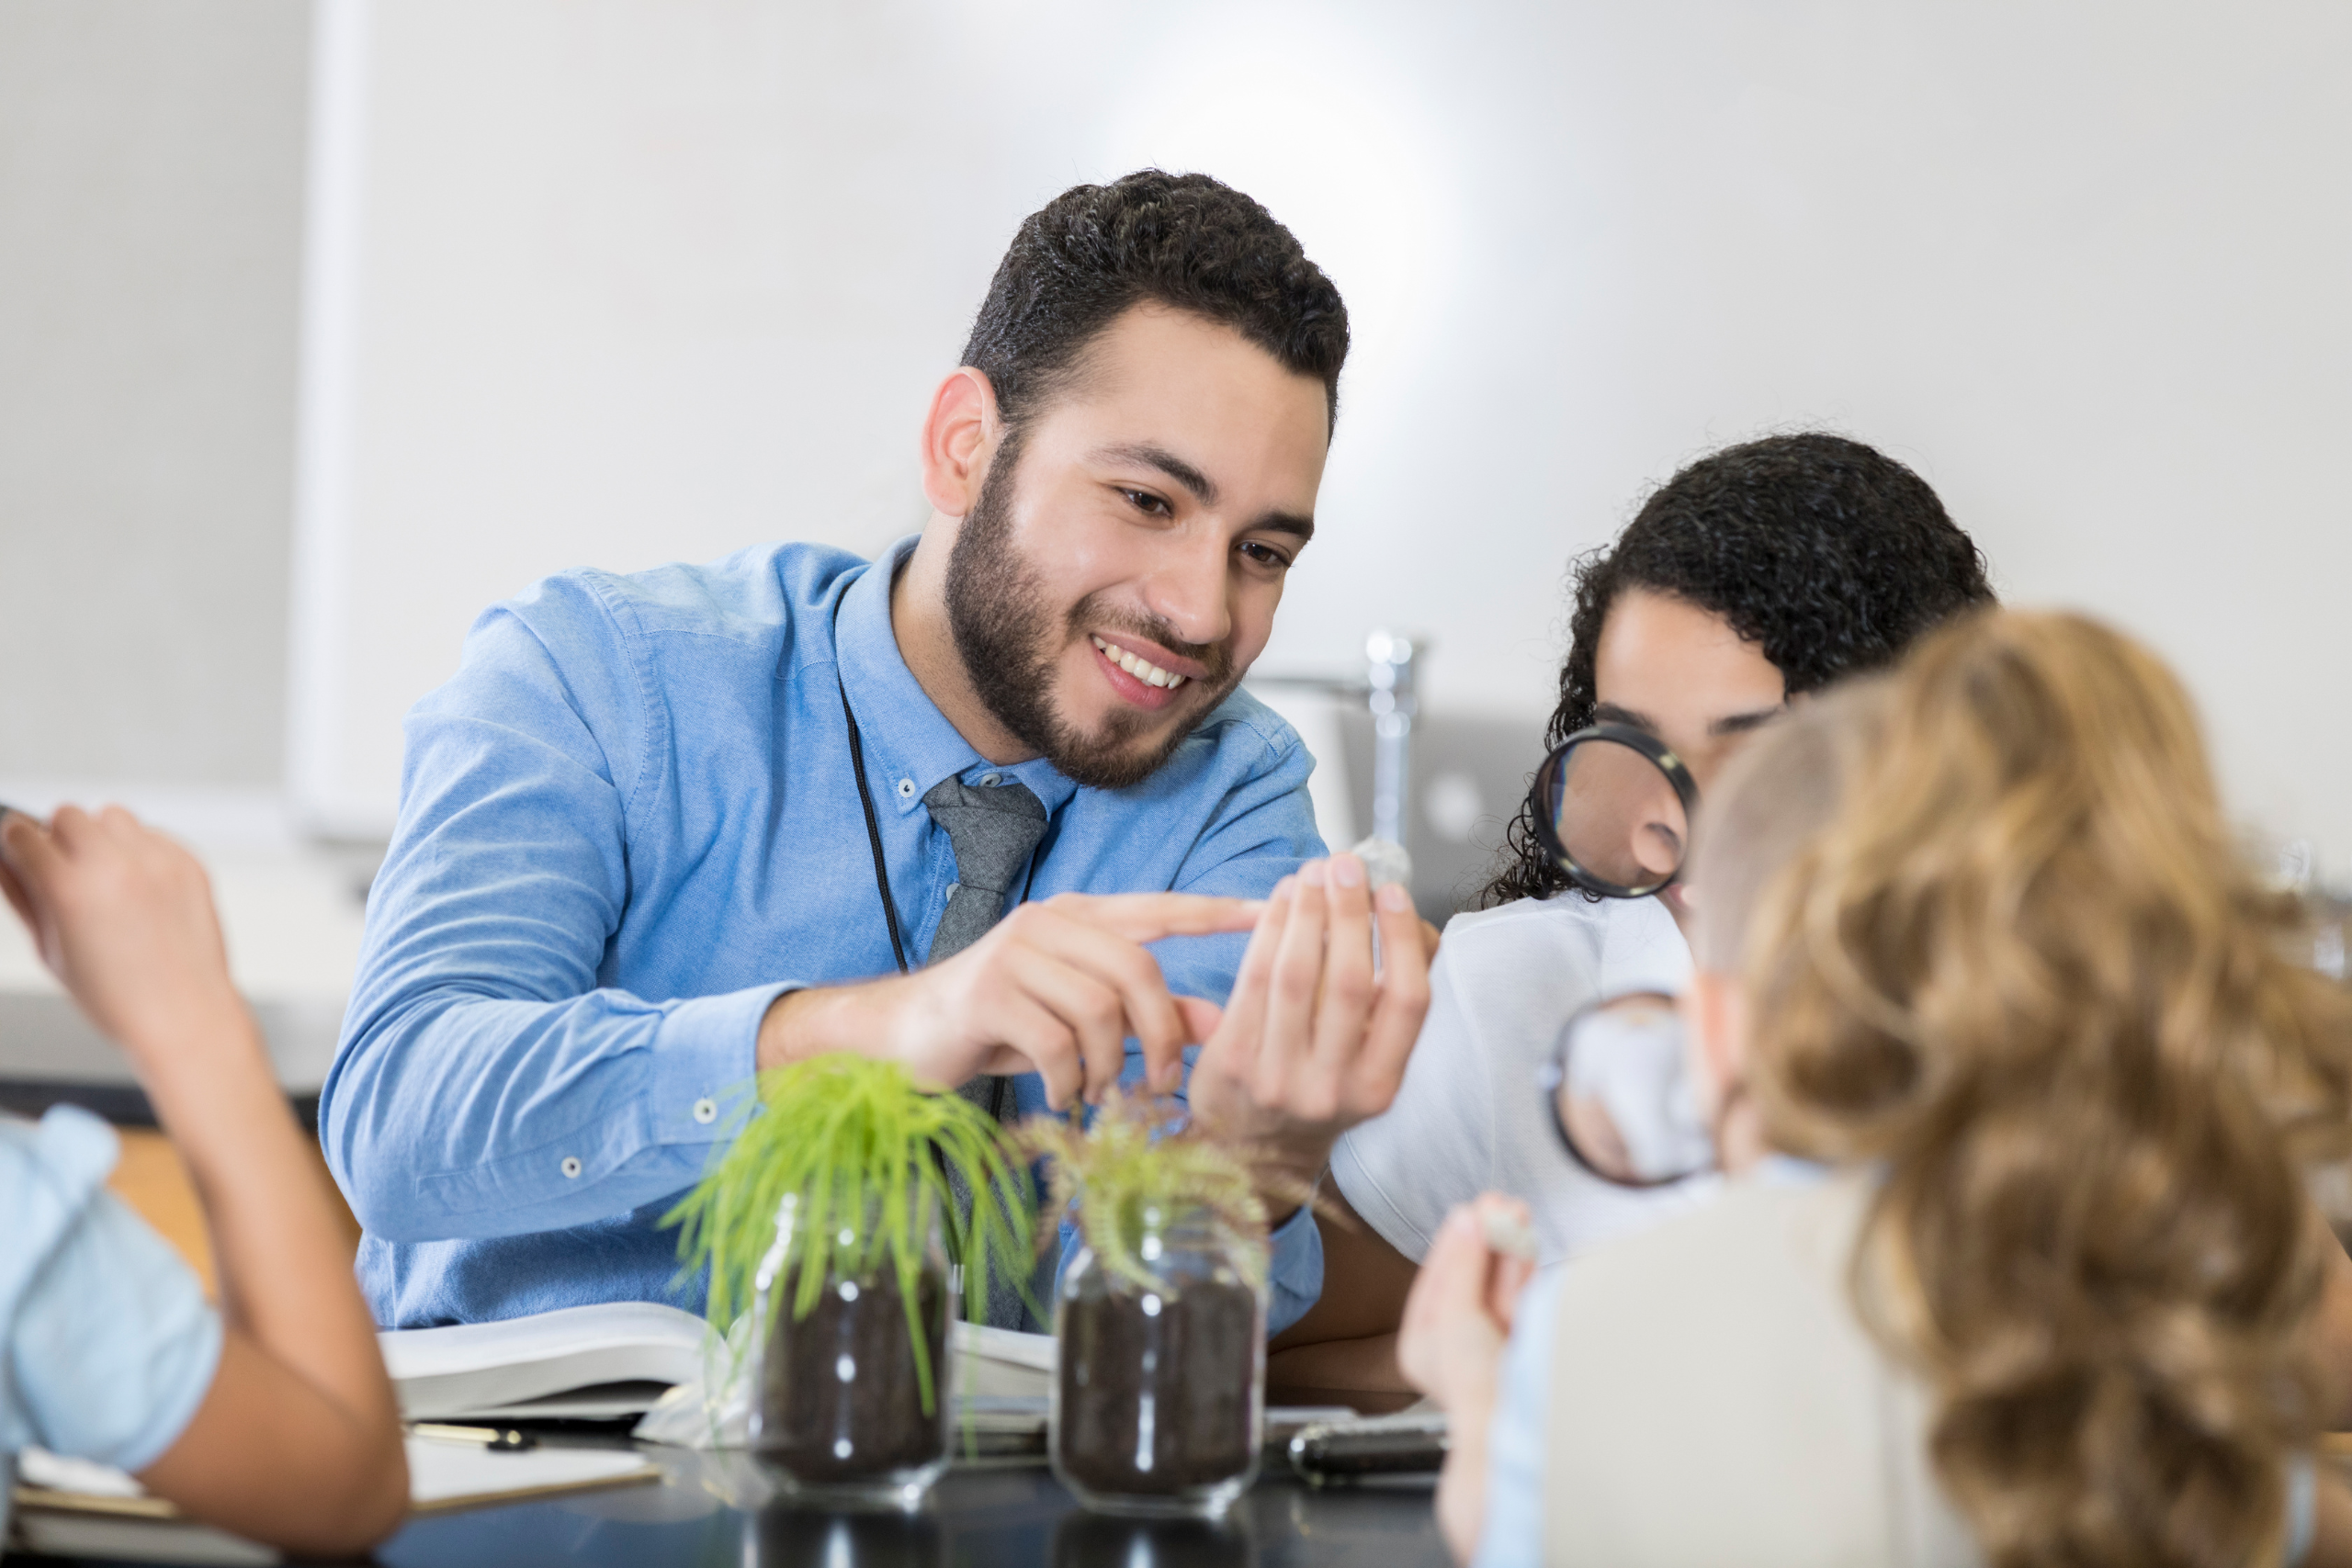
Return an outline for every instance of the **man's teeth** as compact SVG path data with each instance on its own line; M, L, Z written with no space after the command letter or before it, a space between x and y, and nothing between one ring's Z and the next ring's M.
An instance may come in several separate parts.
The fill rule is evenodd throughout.
M1114 662L1146 684L1171 690L1181 684L1187 677L1165 671L1123 649L1111 644L1098 636L1092 638L1095 647Z

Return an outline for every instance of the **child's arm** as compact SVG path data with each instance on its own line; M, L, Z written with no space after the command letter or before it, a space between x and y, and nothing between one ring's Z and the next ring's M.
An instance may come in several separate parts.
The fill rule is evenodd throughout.
M153 1491L211 1523L303 1552L360 1550L390 1534L406 1508L407 1479L398 1418L368 1315L356 1291L328 1193L276 1081L254 1021L232 985L204 871L184 850L117 808L94 816L67 807L46 829L20 814L0 815L0 887L32 930L45 960L96 1025L126 1047L161 1121L186 1158L205 1212L219 1265L224 1332L219 1366L206 1397L179 1439L139 1477Z
M1448 1416L1449 1448L1435 1502L1440 1526L1458 1562L1467 1563L1477 1550L1487 1509L1489 1432L1497 1407L1500 1373L1515 1304L1533 1269L1527 1259L1494 1249L1487 1235L1523 1231L1528 1221L1525 1204L1490 1192L1454 1210L1438 1232L1408 1298L1398 1338L1398 1359L1405 1377L1442 1408Z

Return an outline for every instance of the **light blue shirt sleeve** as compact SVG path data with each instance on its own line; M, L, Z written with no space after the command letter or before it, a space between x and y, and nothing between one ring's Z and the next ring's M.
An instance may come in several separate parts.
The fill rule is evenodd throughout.
M1304 1206L1272 1233L1269 1279L1268 1335L1277 1335L1299 1320L1318 1301L1323 1284L1324 1261L1319 1231L1309 1210Z
M60 1106L38 1124L0 1122L0 1212L9 1217L0 1246L0 1452L33 1446L136 1472L153 1464L180 1438L210 1387L220 1352L222 1329L192 1272L170 1247L102 1185L119 1153L112 1131L85 1112Z
M324 1147L358 1216L371 1235L395 1242L506 1235L580 1225L679 1191L702 1175L713 1145L740 1119L696 1111L732 1103L752 1076L758 1025L791 976L730 993L671 999L605 984L599 971L632 890L622 815L637 779L647 721L621 629L586 585L557 579L536 591L526 614L502 607L486 614L469 635L464 670L410 715L401 835L370 897L367 950L322 1110ZM560 666L548 639L576 650Z
M1525 1290L1517 1307L1489 1436L1487 1488L1481 1531L1472 1568L1539 1568L1543 1556L1543 1488L1545 1440L1561 1268L1556 1266L1537 1275Z

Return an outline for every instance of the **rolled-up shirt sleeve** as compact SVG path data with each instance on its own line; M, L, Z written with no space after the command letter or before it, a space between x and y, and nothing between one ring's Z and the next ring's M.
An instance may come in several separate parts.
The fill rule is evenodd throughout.
M0 1452L28 1445L136 1472L154 1463L180 1438L208 1393L218 1368L223 1328L185 1261L101 1185L118 1153L113 1134L88 1114L62 1107L49 1113L37 1130L11 1127L0 1154L0 1192L11 1230L0 1250Z
M363 1226L387 1241L424 1241L551 1231L628 1211L685 1187L703 1172L711 1145L738 1126L762 1017L791 980L685 1000L652 1000L600 984L600 968L628 899L628 818L665 733L642 655L590 581L557 578L476 623L458 675L410 714L400 828L370 896L368 933L339 1050L321 1098L321 1134L327 1158Z
M1310 1209L1303 1206L1272 1233L1267 1332L1276 1336L1303 1317L1319 1298L1323 1282L1324 1262L1320 1232Z

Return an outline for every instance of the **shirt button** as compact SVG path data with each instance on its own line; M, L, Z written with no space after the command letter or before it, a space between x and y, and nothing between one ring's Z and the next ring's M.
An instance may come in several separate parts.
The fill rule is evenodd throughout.
M582 1168L581 1160L574 1156L567 1156L561 1161L560 1168L563 1176L567 1179L576 1179L581 1175Z
M987 787L995 787L1001 783L1001 774L994 773L990 773L984 775L979 781L980 785Z
M707 1097L695 1101L693 1107L693 1117L698 1123L708 1124L715 1121L717 1113L717 1107L714 1100Z
M913 780L910 778L901 778L896 786L898 795L903 799L910 798L915 795L916 787Z

